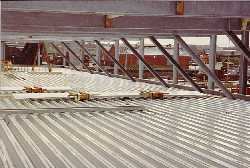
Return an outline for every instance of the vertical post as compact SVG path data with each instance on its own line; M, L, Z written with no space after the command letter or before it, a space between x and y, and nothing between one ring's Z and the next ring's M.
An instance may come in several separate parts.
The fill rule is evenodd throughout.
M215 70L216 58L216 48L217 36L215 35L211 35L210 38L210 43L209 58L209 68L211 72L215 74ZM209 76L208 77L208 89L214 90L215 86L213 79Z
M1 43L1 50L0 61L3 61L5 58L5 44L2 40ZM0 65L0 72L2 70L1 63Z
M247 81L248 64L248 60L247 59L244 55L243 52L240 57L240 77L239 81L240 85L240 94L246 95ZM242 42L248 49L249 47L249 32L247 31L242 31Z
M177 40L176 39L175 37L174 40L174 52L173 56L176 62L179 64L179 44ZM173 83L176 84L178 83L178 71L174 64L173 65Z
M119 63L119 53L120 55L119 50L119 39L117 40L115 40L115 58ZM117 75L118 73L118 65L116 64L114 64L114 74Z
M100 65L101 63L101 57L100 59L101 55L101 50L100 46L96 45L96 60ZM99 71L99 69L97 65L96 67L96 71Z
M143 79L144 75L143 77L144 71L144 65L142 61L140 59L139 62L139 79ZM144 38L140 38L140 46L139 51L140 55L144 58Z
M38 43L37 57L37 64L39 67L41 62L40 49L40 43Z

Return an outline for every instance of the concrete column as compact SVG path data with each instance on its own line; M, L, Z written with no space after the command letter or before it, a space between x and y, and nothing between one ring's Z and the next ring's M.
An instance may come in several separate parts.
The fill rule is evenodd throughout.
M174 52L173 57L178 64L179 62L179 44L177 40L175 38L174 40ZM176 84L178 83L178 72L174 65L173 66L173 83Z
M210 43L209 58L209 68L211 71L211 72L215 73L216 56L216 50L217 36L215 35L211 35L210 38ZM215 85L212 78L208 77L208 89L214 90L215 86Z
M240 77L239 81L240 85L240 94L246 95L247 82L248 62L246 58L243 54L242 54L240 58ZM246 47L249 48L249 32L247 31L242 31L242 39L243 45L244 43Z
M144 70L144 66L143 62L139 60L139 78L142 79L143 79ZM140 46L139 51L140 55L144 58L144 38L140 38Z
M115 58L119 63L119 57L120 53L119 50L119 40L116 40L115 43ZM117 76L118 72L118 65L116 64L114 64L114 74L116 74Z
M100 65L101 61L101 50L100 46L96 45L96 60ZM96 71L100 70L99 69L97 65L96 67Z

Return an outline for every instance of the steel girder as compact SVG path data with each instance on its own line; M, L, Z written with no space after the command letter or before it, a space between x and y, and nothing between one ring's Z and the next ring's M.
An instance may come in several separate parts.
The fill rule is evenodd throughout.
M194 60L207 75L212 79L213 79L216 84L222 91L225 96L231 99L234 99L234 97L230 91L225 87L215 74L209 70L209 69L202 61L199 56L196 55L192 50L179 35L175 35L175 37L178 41L183 47L192 57Z
M182 68L175 60L164 48L157 40L155 37L151 36L149 38L153 43L154 44L158 47L158 49L162 52L166 59L170 61L170 63L174 65L182 76L191 84L194 89L202 93L204 92L202 90L193 80Z
M61 42L67 49L67 50L71 52L74 57L75 55L75 59L76 58L80 61L82 65L88 72L92 74L93 73L84 63L79 57L78 55L77 57L77 55L65 42Z
M116 15L124 15L147 16L176 16L195 17L199 16L208 17L248 17L250 16L249 5L250 7L250 2L246 1L185 1L183 5L184 9L182 13L177 13L177 8L178 4L174 1L151 0L143 1L137 1L125 0L121 1L113 0L94 0L90 1L74 1L74 4L70 1L2 1L2 10L6 10L11 11L15 10L20 11L51 11L55 12L84 13L94 13Z
M55 49L59 54L65 58L66 62L70 64L74 69L74 70L81 71L69 60L68 60L61 50L53 43L50 43L50 44L54 49L55 47Z
M84 46L79 43L81 42L75 41L76 44L87 54L98 67L98 68L104 72L107 76L112 76L109 74L110 73L106 71L97 61L89 52Z
M170 86L162 79L158 73L153 70L153 69L144 59L132 46L125 38L121 38L122 42L128 47L139 60L143 62L143 63L146 67L154 76L155 77L161 82L163 86L168 87Z
M108 50L97 40L95 40L95 43L106 53L109 58L113 60L114 63L118 65L123 72L134 82L135 82L135 79L131 76L133 75L130 75L128 71L119 63L120 62L116 60L109 52L110 51L106 51Z

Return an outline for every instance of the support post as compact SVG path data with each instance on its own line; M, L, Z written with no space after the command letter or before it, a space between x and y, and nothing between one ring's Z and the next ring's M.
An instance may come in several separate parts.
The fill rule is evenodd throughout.
M104 69L103 69L99 63L97 61L89 52L84 46L79 43L81 42L76 41L75 42L84 52L85 53L87 54L98 67L100 69L108 76L112 76L108 73L110 72L108 72Z
M70 60L68 60L61 50L53 43L50 43L50 44L54 49L55 47L55 49L60 55L64 57L66 62L74 68L75 70L80 71Z
M216 58L216 46L217 36L215 35L211 35L210 38L210 43L209 58L209 68L211 72L215 74L215 70ZM215 87L214 82L212 78L208 76L208 89L214 90Z
M243 54L246 59L250 62L250 52L247 45L247 48L237 36L236 34L231 31L228 31L226 32L228 37L234 44Z
M38 43L38 47L37 56L37 65L40 66L41 62L40 48L40 43Z
M175 38L174 40L174 52L173 56L175 61L176 61L177 64L179 64L179 44L177 40ZM174 67L176 66L173 64L173 82L174 84L178 84L178 69Z
M164 48L158 41L155 37L151 36L149 38L153 43L153 44L157 46L158 48L163 54L168 61L169 59L169 61L179 72L192 86L194 89L202 93L204 92L202 90L193 80L181 67L175 60Z
M113 60L115 64L117 64L122 71L134 82L136 81L124 68L111 54L107 51L108 50L103 47L105 46L101 46L103 45L97 40L95 40L95 43L106 53L109 58Z
M119 52L119 40L115 40L115 58L119 63L119 57L120 53ZM114 74L117 75L118 75L118 65L116 64L114 64Z
M129 48L138 59L143 62L143 63L152 74L160 81L162 85L168 88L169 87L167 83L162 79L158 73L154 71L152 67L146 62L145 61L143 57L137 52L125 38L121 38L121 39L125 45Z
M0 61L3 61L5 58L5 46L6 46L4 42L2 40L1 43L1 50ZM0 71L2 71L2 66L1 68L2 64L0 64Z
M139 79L143 79L144 75L143 76L144 72L144 66L142 61L140 59L139 62ZM139 51L140 55L144 58L144 38L140 38L140 46Z
M240 87L239 93L245 95L246 95L247 84L248 66L248 61L244 55L243 52L240 57L240 77L239 81ZM247 31L242 31L242 42L248 49L249 47L249 32Z
M75 57L76 58L81 62L83 66L89 73L93 74L93 73L84 63L80 58L78 55L77 57L77 55L65 42L61 42L67 49L68 51L72 53L73 57L74 55Z
M96 59L99 65L100 64L101 66L101 50L100 46L97 45L96 48ZM99 71L98 67L96 67L96 71Z
M195 61L200 67L209 77L213 79L215 83L222 91L225 96L230 99L234 99L234 97L230 91L226 88L214 73L212 73L209 69L202 61L199 56L196 55L192 50L179 35L175 35L175 37L178 41L183 47L192 57Z

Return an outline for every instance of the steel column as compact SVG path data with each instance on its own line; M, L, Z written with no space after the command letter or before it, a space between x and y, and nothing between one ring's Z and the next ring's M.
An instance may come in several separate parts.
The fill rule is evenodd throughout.
M120 56L119 49L119 40L115 40L115 58L118 62L119 60L119 54ZM118 73L118 68L117 64L114 64L114 74L117 75Z
M87 54L98 67L100 69L108 76L112 76L108 73L110 72L108 72L103 68L101 66L97 61L89 52L84 46L79 43L81 42L76 41L75 42L84 52L85 53Z
M215 75L215 71L216 57L216 45L217 37L216 35L212 35L211 37L210 35L210 44L209 59L209 67L210 71L214 73ZM215 86L214 85L213 79L212 78L208 76L208 89L214 90Z
M228 37L234 44L243 54L248 61L250 61L250 52L247 45L246 47L242 42L237 36L236 34L231 31L228 31L226 32Z
M240 78L239 82L240 86L240 92L238 93L245 95L246 95L247 84L248 70L248 62L246 58L246 56L245 58L243 53L240 58ZM242 42L248 49L249 47L249 32L247 31L242 31Z
M60 50L54 43L50 43L50 44L54 49L55 47L55 49L60 55L64 57L66 62L70 64L68 65L71 65L75 70L80 71L71 61L69 61L63 53L61 50L60 52Z
M40 50L40 43L38 43L38 47L37 56L37 65L40 66L41 64Z
M176 62L179 64L179 44L177 40L175 38L174 40L174 52L173 56ZM178 69L174 67L176 66L173 64L173 82L174 84L178 84Z
M101 66L101 50L100 46L97 45L96 48L96 59L99 65L100 64ZM99 70L97 66L96 69L97 72Z
M92 74L93 73L84 63L80 58L78 55L77 57L77 55L65 42L61 42L67 49L68 51L72 53L73 57L74 55L75 57L76 58L81 62L83 66L88 72Z
M196 55L192 50L179 35L175 35L175 37L178 41L183 47L192 57L195 61L200 67L209 77L213 79L216 85L221 89L223 93L227 98L234 99L233 95L232 94L222 83L214 73L210 71L208 67L203 63L199 56Z
M184 78L192 85L194 89L202 93L203 92L202 90L192 79L181 67L175 60L164 48L157 40L155 37L151 36L149 38L153 43L153 44L157 46L160 51L162 52L166 59L170 61L171 64L175 66L175 67Z
M145 61L143 57L137 52L125 38L121 38L121 39L125 45L129 48L138 59L143 62L143 63L152 74L160 81L162 85L168 88L169 86L160 76L157 72L155 72L151 66L146 62Z
M139 62L139 79L143 79L144 70L144 66L142 61L140 59ZM144 58L144 38L140 38L140 46L139 51L140 55Z
M4 42L2 40L1 43L1 50L0 61L3 61L5 58L5 46L6 46ZM2 71L2 66L1 68L2 63L1 65L0 63L0 71Z
M95 43L106 53L109 58L113 60L115 64L117 64L122 71L134 82L135 82L135 80L124 68L112 55L108 52L106 48L105 49L103 45L102 47L102 44L97 40L95 40Z

